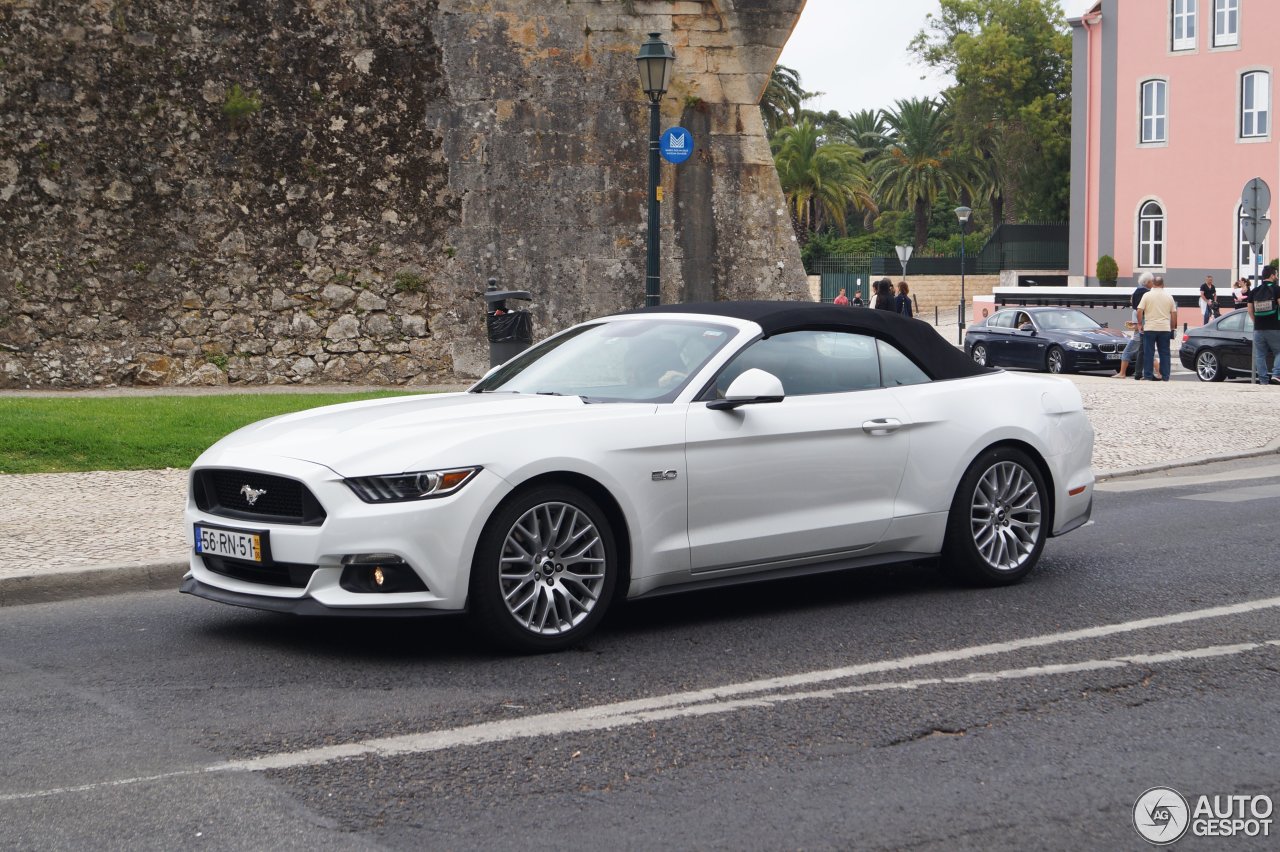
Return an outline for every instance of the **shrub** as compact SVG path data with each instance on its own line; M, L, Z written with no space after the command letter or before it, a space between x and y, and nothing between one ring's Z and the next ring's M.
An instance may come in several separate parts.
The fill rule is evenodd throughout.
M1114 286L1118 278L1118 266L1115 260L1109 255L1103 255L1098 259L1096 267L1096 276L1101 284Z

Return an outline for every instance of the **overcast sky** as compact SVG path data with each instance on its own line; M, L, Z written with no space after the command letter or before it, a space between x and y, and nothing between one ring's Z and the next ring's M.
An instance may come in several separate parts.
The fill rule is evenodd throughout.
M780 63L800 72L803 89L825 93L805 103L806 108L821 111L835 110L841 113L891 107L897 99L937 95L950 81L932 74L928 68L916 62L907 45L926 24L926 15L939 9L938 0L890 0L884 3L861 0L808 0L800 20L781 56ZM1092 0L1058 0L1067 17L1079 16Z

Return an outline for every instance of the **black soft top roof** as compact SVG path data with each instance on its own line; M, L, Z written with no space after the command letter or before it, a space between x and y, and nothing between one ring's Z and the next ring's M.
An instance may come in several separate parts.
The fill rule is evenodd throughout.
M766 337L786 332L804 330L830 330L856 332L882 338L900 348L934 379L949 379L980 375L991 371L976 364L959 349L947 341L929 324L887 311L820 303L787 301L726 301L679 304L667 304L635 310L627 313L685 313L729 317L758 323Z

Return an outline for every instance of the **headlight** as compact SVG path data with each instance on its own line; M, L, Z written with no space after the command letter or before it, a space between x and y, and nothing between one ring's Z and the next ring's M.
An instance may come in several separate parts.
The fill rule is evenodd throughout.
M1079 341L1069 341L1064 344L1069 348L1076 350L1092 350L1095 346L1091 343Z
M454 493L472 479L482 468L478 466L437 471L425 471L343 479L344 483L363 501L369 503L399 502L440 497Z

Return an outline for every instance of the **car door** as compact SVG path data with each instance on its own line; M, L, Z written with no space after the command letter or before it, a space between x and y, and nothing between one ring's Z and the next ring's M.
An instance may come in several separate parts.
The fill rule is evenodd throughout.
M845 332L800 331L757 341L726 367L712 391L721 395L735 376L752 367L768 371L781 379L786 396L781 402L749 405L731 410L713 410L698 402L690 407L686 429L690 553L693 572L767 570L789 560L831 558L873 546L882 538L893 517L895 496L907 462L909 442L906 412L890 390L882 387L875 339Z
M1043 354L1045 342L1035 327L1030 314L1019 310L1015 315L1005 349L1006 363L1011 366L1022 367L1039 367L1043 365Z
M1252 321L1245 309L1227 316L1218 322L1215 335L1219 359L1223 366L1235 371L1249 373L1252 368Z
M1012 310L1003 310L992 316L988 323L990 331L990 346L989 353L994 360L993 365L1006 366L1010 364L1010 343L1014 327L1013 322L1017 312Z

